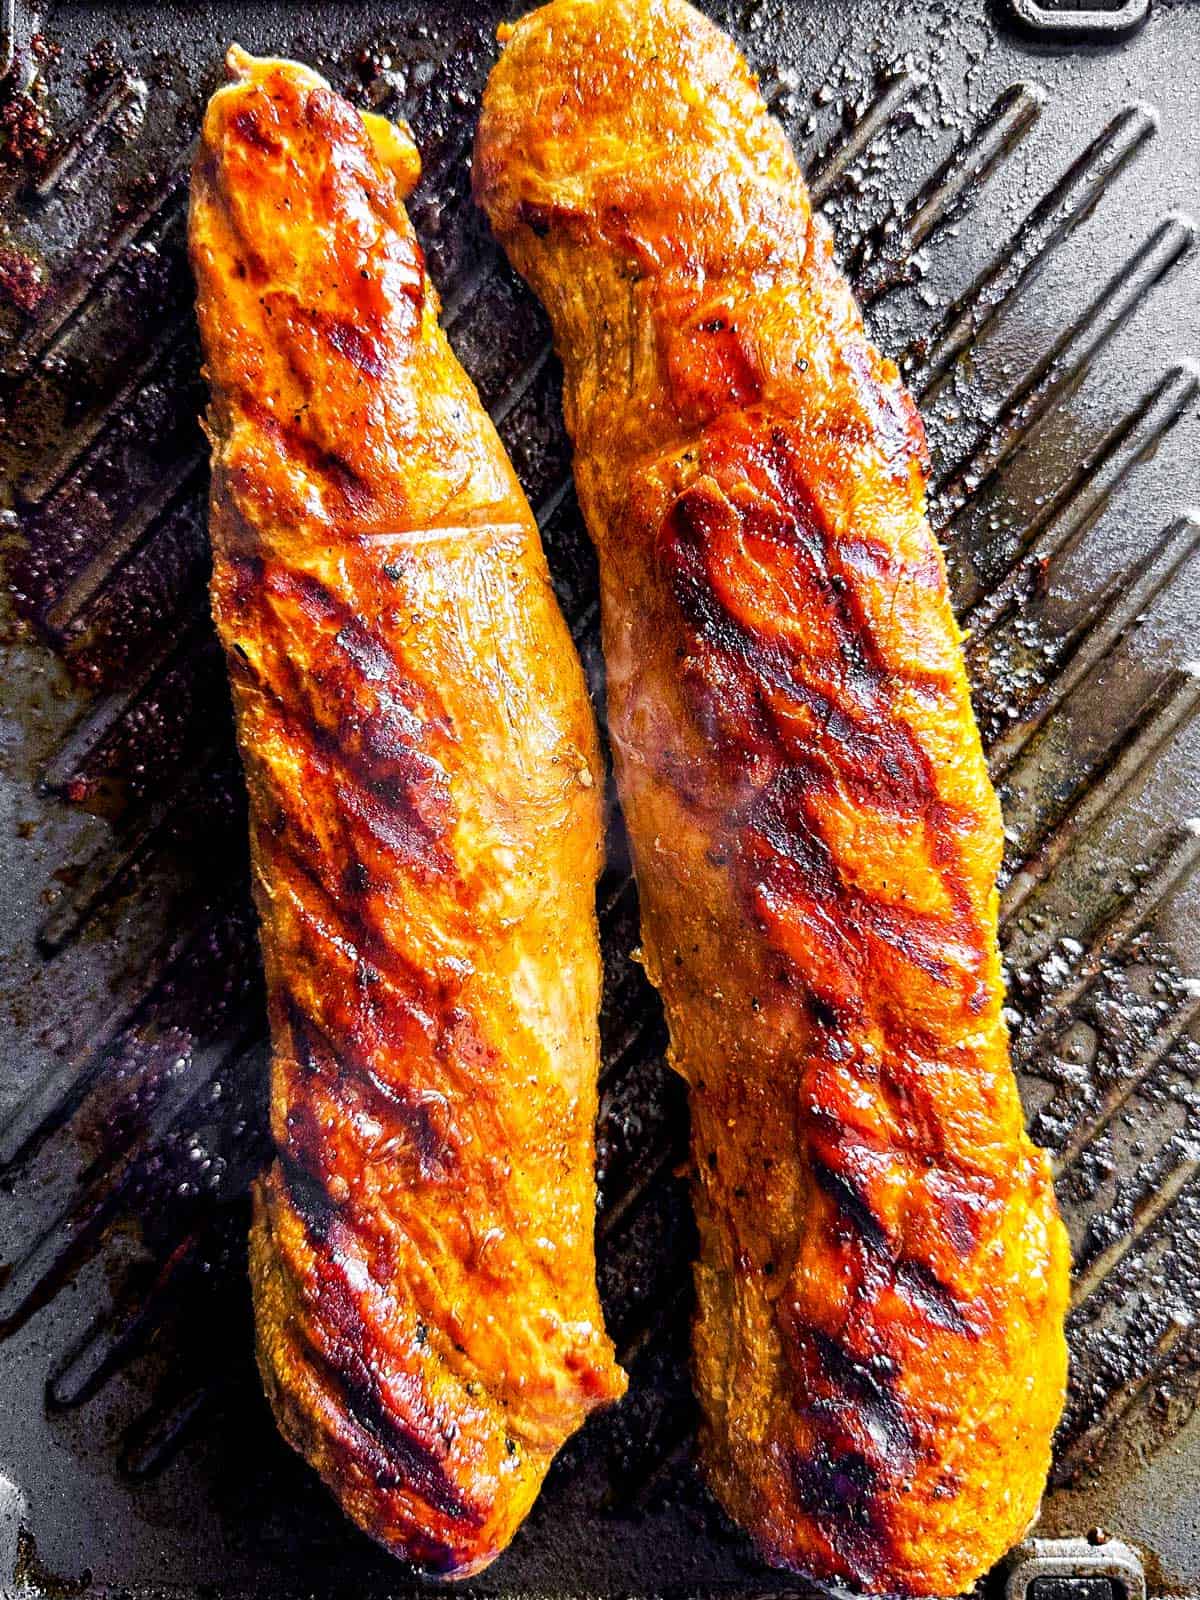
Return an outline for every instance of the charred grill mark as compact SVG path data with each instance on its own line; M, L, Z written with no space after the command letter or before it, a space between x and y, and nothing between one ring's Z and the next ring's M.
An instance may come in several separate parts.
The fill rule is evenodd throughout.
M292 1142L280 1152L280 1198L291 1205L303 1227L309 1249L298 1261L292 1257L287 1267L300 1289L303 1301L314 1307L315 1321L292 1326L304 1342L307 1359L321 1375L323 1385L340 1400L339 1434L378 1488L414 1491L441 1515L469 1527L483 1526L484 1513L464 1497L443 1463L454 1437L454 1422L440 1418L420 1373L406 1372L363 1317L345 1275L344 1262L356 1247L364 1252L373 1277L387 1281L370 1259L370 1249L378 1249L378 1228L346 1206L332 1204L325 1185L311 1170L313 1144L321 1139L311 1108L304 1104L288 1114L288 1135L298 1134L305 1157L299 1161ZM444 1566L453 1566L458 1558L444 1550ZM388 1374L389 1394L382 1392L381 1374Z
M862 1453L852 1448L840 1448L819 1437L808 1448L789 1450L786 1459L799 1506L811 1517L840 1562L864 1580L875 1579L894 1566L891 1540L882 1516L887 1496L881 1473Z
M381 340L373 336L366 327L358 325L346 318L293 305L289 313L293 321L305 323L334 351L367 376L376 380L382 379L387 370L386 354Z
M820 995L811 994L806 997L806 1007L816 1027L828 1035L834 1035L845 1031L855 1019L853 1014L843 1008L838 1007Z
M281 1152L279 1168L288 1201L303 1225L306 1233L317 1249L324 1246L335 1221L337 1213L325 1187L306 1167L296 1162L289 1152Z
M236 552L228 554L224 559L223 569L228 588L229 602L232 613L240 617L248 612L256 603L264 582L267 562L262 554ZM235 643L234 649L238 651L240 661L245 659L244 649Z
M829 1433L843 1434L852 1414L862 1420L885 1468L891 1473L908 1471L915 1464L917 1451L912 1419L894 1388L895 1365L884 1355L865 1361L858 1358L844 1343L812 1325L798 1331L797 1343L801 1351L802 1375L811 1386L833 1388L834 1396L813 1399L802 1411ZM848 1400L854 1402L851 1414L844 1403ZM802 1359L811 1351L812 1360Z
M711 445L713 477L699 479L677 497L659 533L659 559L690 633L683 681L692 714L716 746L715 755L742 796L740 815L720 821L738 830L742 892L753 906L775 853L801 868L793 893L835 906L844 957L870 933L938 983L952 984L965 952L975 969L983 964L987 941L971 903L951 815L940 799L927 755L891 706L889 679L853 586L836 569L835 540L793 464L791 442L779 426L764 441L749 423ZM844 881L816 817L816 802L826 794L841 794L863 808L921 826L953 915L946 918L879 901ZM797 616L810 611L824 623L829 645L817 656L772 625L769 608L733 610L729 592L739 592L737 563L752 540L778 548L788 581L799 587L790 604ZM736 485L728 494L719 484L726 476ZM753 841L757 833L771 848L767 853Z
M750 678L760 703L769 706L771 690L807 706L836 737L849 737L857 723L851 701L837 702L820 682L812 682L804 661L788 650L782 637L771 638L733 613L714 587L713 564L724 545L733 548L742 542L751 519L745 506L729 498L713 479L684 490L671 509L660 540L660 554L678 605L694 632L696 655L715 650L736 663ZM786 553L795 557L816 604L832 621L838 621L839 599L829 580L812 530L804 530L796 520L797 534ZM861 641L842 626L838 629L836 672L843 688L864 700L878 688L880 677L863 658ZM713 720L730 738L737 724L718 715ZM779 742L778 717L772 717L772 735ZM729 761L734 751L719 751Z
M381 974L360 958L354 966L353 986L328 984L321 999L335 1011L337 1044L323 1025L306 1012L293 990L282 982L275 1002L290 1035L297 1064L326 1084L329 1093L349 1108L360 1102L385 1129L384 1143L392 1156L407 1153L421 1182L445 1182L459 1171L459 1151L445 1096L382 1076L375 1064L382 1058L416 1061L422 1057L481 1082L496 1063L496 1052L485 1042L471 1013L453 1003L453 994L414 967L410 984L398 989L392 984L385 999L376 999ZM302 1167L325 1185L333 1175L326 1158L327 1142L305 1106L288 1108L288 1150Z
M239 586L238 628L259 639L275 643L271 676L265 676L235 644L229 655L231 676L252 683L288 727L290 744L340 775L339 796L350 816L362 824L385 849L417 871L440 875L452 870L446 839L454 820L448 773L423 747L431 732L444 730L444 721L423 715L422 694L401 672L388 648L316 578L273 565L265 569L257 583ZM303 674L279 638L281 624L272 601L293 602L334 648L313 650L314 664ZM347 867L357 860L347 831Z
M414 685L402 676L395 656L387 646L343 600L312 574L272 563L262 569L261 588L263 599L290 601L296 603L303 615L334 643L338 650L366 682L385 687L393 693L396 715L406 715L405 729L415 739L423 730ZM343 686L343 692L353 684L349 679Z
M377 383L385 378L397 352L409 351L419 335L427 289L424 255L411 229L400 235L388 265L406 269L403 276L395 269L386 276L387 296L379 297L380 273L368 275L354 259L339 260L337 275L354 308L349 316L302 304L289 291L275 290L264 295L262 304L280 335L276 341L303 393L312 381L296 346L305 342L298 329L351 364L363 377ZM391 197L360 158L365 135L360 117L324 87L308 89L299 108L306 122L344 158L331 163L342 182L355 181L367 205L391 218L395 215ZM340 491L349 509L368 515L375 499L361 479L336 456L318 461L326 453L298 427L286 428L247 391L239 397L248 415L255 415L298 456L323 469L327 482ZM276 132L280 121L273 94L257 87L247 90L249 99L230 120L233 132L258 153L279 158L286 148ZM255 265L254 276L261 281L265 276L251 240L236 232L241 256ZM210 161L214 191L221 191L221 174L214 159ZM226 206L228 222L235 226L236 210ZM290 86L282 86L283 97L291 99Z
M919 969L936 982L948 987L954 983L954 968L938 951L946 936L946 926L941 918L908 909L885 905L852 891L847 898L852 901L864 924L868 926L878 939L904 957L908 964Z
M264 114L260 108L247 105L238 111L231 120L232 128L246 144L264 154L276 156L282 153L282 145L277 135L264 126Z
M896 1287L921 1315L931 1323L966 1340L977 1340L981 1334L980 1320L973 1307L964 1304L927 1264L909 1256L896 1263L894 1276Z
M882 1269L882 1277L875 1270L868 1274L873 1298L888 1283L925 1320L966 1340L977 1340L983 1331L980 1314L975 1306L963 1303L924 1260L904 1254L899 1240L893 1239L873 1209L864 1187L822 1155L810 1138L808 1153L809 1168L817 1185L833 1203L840 1218L849 1224L863 1249L869 1267Z
M351 518L369 519L378 506L372 486L340 455L314 440L294 421L284 420L250 393L238 396L240 407L257 431L274 443L279 452L304 467L307 473L327 491L332 489L338 497L334 509ZM237 478L237 504L243 508L254 503L261 493L256 479L244 474ZM288 300L282 309L288 309L292 304Z
M303 1009L291 988L284 984L279 987L275 1002L283 1013L297 1063L304 1071L328 1079L336 1076L338 1071L338 1058L326 1034Z
M873 439L879 444L884 458L897 476L905 476L910 463L915 461L926 471L930 463L923 420L908 390L897 382L885 383L877 369L875 355L861 342L850 340L842 348L841 357L857 380L855 391L868 406Z
M745 818L741 858L753 881L787 899L797 917L817 904L830 912L827 925L841 965L844 987L835 994L820 993L821 1003L857 1016L862 1008L856 995L866 956L861 935L870 933L940 985L950 986L955 980L955 969L943 953L956 931L943 918L909 908L886 904L843 881L832 852L807 813L807 799L822 783L806 763L796 762L784 768L758 793Z
M906 581L933 592L939 592L943 584L943 568L931 541L924 559L915 564L904 561L895 550L881 542L862 535L855 534L842 537L835 546L838 565L856 574L879 581L895 582Z
M328 883L322 875L321 866L329 858L314 839L292 822L285 831L258 829L256 837L265 863L280 881L298 892L310 891L319 904L319 913L300 894L305 935L295 953L319 959L332 935L338 936L352 959L369 958L375 968L387 974L397 994L420 993L419 969L393 941L389 940L370 910L371 901L341 896L336 882Z
M382 1129L381 1137L367 1150L372 1161L385 1156L405 1174L422 1182L444 1182L458 1174L458 1152L446 1134L443 1098L382 1080L367 1069L340 1075L325 1088L350 1122L364 1109ZM338 1214L348 1229L362 1239L363 1245L370 1246L376 1236L369 1218L359 1218L343 1199L336 1207L330 1194L330 1183L341 1177L348 1193L353 1186L338 1167L338 1148L329 1142L305 1100L296 1097L286 1113L286 1134L282 1152L294 1198L293 1176L302 1176L309 1186L301 1197L309 1211L317 1210L317 1193L324 1195L329 1215ZM412 1164L402 1161L407 1154ZM299 1201L296 1210L305 1210Z
M377 842L396 859L427 875L441 874L451 869L450 857L441 842L440 831L434 834L422 810L422 801L432 789L436 803L440 800L444 775L435 763L414 758L409 766L410 776L399 773L371 787L354 786L338 787L338 798L350 817L362 823Z
M501 1067L497 1051L484 1036L472 1011L456 1003L457 983L434 979L422 968L374 1005L380 975L361 957L355 962L352 994L339 976L321 989L322 1005L331 1008L319 1023L287 984L278 984L273 1003L288 1031L297 1063L320 1081L320 1092L342 1109L334 1126L353 1126L362 1111L380 1125L379 1138L366 1153L368 1161L386 1161L405 1190L417 1183L452 1184L457 1194L476 1177L462 1160L463 1140L447 1097L431 1089L381 1076L376 1066L380 1058L405 1064L412 1075L429 1063L429 1080L463 1085L482 1137L503 1140L504 1130L493 1121L488 1081ZM300 1091L289 1101L280 1152L328 1193L333 1182L341 1189L336 1212L346 1238L356 1238L378 1282L390 1283L395 1272L385 1259L389 1238L380 1234L377 1217L356 1204L358 1166L339 1169L336 1153L314 1111L314 1099ZM520 1239L524 1220L502 1196L497 1220L514 1243ZM317 929L310 950L297 946L306 959L299 966L314 969L329 937ZM288 856L274 872L275 882L285 879ZM378 951L379 966L387 965L390 948ZM349 909L330 904L330 913Z
M384 1129L383 1144L392 1158L407 1152L421 1181L445 1181L458 1171L458 1153L444 1096L381 1076L374 1063L382 1050L394 1055L402 1042L411 1051L446 1058L443 1041L462 1013L454 1011L435 1039L427 1018L392 995L386 1008L360 1004L338 1017L338 1046L316 1020L304 1013L292 991L286 991L282 1003L299 1066L324 1082L326 1091L350 1113L361 1104ZM325 1186L335 1174L329 1164L330 1145L307 1103L302 1101L289 1106L287 1118L287 1151L301 1168Z
M363 1076L373 1093L374 1109L398 1128L407 1146L415 1156L419 1176L424 1181L444 1181L457 1171L457 1151L447 1132L449 1120L445 1099L440 1095L415 1093L406 1086L385 1081L372 1071L365 1070Z
M407 1152L417 1178L431 1182L443 1182L458 1172L458 1150L442 1097L382 1077L374 1064L381 1056L402 1060L436 1059L453 1068L463 1063L446 1041L463 1041L462 1011L451 1006L452 996L416 967L397 960L392 947L380 939L353 908L331 898L294 854L283 854L274 876L281 881L290 867L315 888L333 916L352 917L359 949L374 949L373 962L355 957L351 978L330 980L321 991L333 1034L312 1016L286 981L278 980L272 1004L274 1025L286 1027L297 1066L323 1083L325 1091L351 1111L361 1104L385 1130L381 1142L393 1159ZM306 1101L294 1100L287 1109L285 1152L297 1166L326 1188L334 1176L329 1144ZM305 925L297 953L314 969L328 952L328 930ZM374 963L395 969L386 998L375 1000L381 976ZM473 1056L482 1060L487 1048L476 1037ZM466 1060L467 1071L476 1071L476 1059Z
M252 828L259 855L258 875L286 886L302 928L295 954L318 960L332 937L352 960L365 955L390 974L402 990L412 965L390 941L372 911L372 901L365 899L351 900L339 893L341 876L334 851L329 851L295 819L287 817L283 825L272 828L258 824Z
M777 770L770 783L761 789L754 801L749 821L756 835L764 841L774 856L800 870L808 897L826 904L835 904L840 892L840 881L832 851L805 815L803 804L812 776L796 767Z
M516 222L530 229L539 240L545 238L557 227L568 227L581 220L580 213L560 204L539 202L522 198L516 206Z
M400 1377L357 1307L335 1246L312 1250L311 1263L319 1306L321 1348L308 1341L310 1360L323 1371L330 1386L342 1395L345 1417L356 1426L370 1475L380 1489L410 1487L441 1515L470 1527L481 1527L484 1519L478 1508L464 1499L428 1436L436 1436L436 1418L416 1376L409 1378L411 1405L405 1415L383 1396L378 1373L388 1370L395 1386Z
M896 1249L884 1226L871 1207L868 1199L851 1179L819 1156L816 1151L809 1149L810 1170L818 1186L834 1204L838 1212L851 1223L856 1233L870 1253L891 1262L895 1259Z
M360 618L353 616L341 620L327 606L326 614L331 622L339 622L333 642L365 680L372 683L386 683L395 675L394 658L378 637L370 632ZM412 718L405 731L416 733L419 729L419 724Z
M929 1176L928 1187L937 1204L941 1231L960 1259L968 1261L979 1245L987 1201L986 1197L951 1169L946 1168Z
M433 1508L447 1518L472 1528L483 1527L484 1517L478 1508L464 1499L432 1449L391 1410L376 1400L372 1389L342 1381L347 1417L358 1424L364 1437L375 1444L368 1452L371 1475L378 1488L414 1490ZM458 1564L459 1556L439 1541L433 1547L446 1553L438 1562L444 1571ZM430 1537L423 1530L421 1538Z
M286 1162L285 1176L290 1180L292 1174L303 1174L309 1183L326 1197L326 1203L331 1204L327 1186L332 1175L326 1138L310 1100L296 1095L286 1110L284 1136L280 1144L280 1158ZM308 1199L315 1198L311 1190Z

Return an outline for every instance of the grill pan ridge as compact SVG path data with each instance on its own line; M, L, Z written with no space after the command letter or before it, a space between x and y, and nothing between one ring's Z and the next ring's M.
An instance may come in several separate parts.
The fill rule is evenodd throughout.
M57 0L41 8L0 3L0 278L0 516L6 580L0 674L0 1595L408 1594L412 1581L356 1532L276 1435L253 1368L244 1250L246 1185L263 1156L265 1032L226 687L206 608L204 401L184 246L189 151L226 42L308 60L360 104L411 119L425 170L411 207L456 349L492 412L541 524L559 594L598 698L603 690L593 562L573 497L555 361L542 314L502 262L469 198L470 135L504 7L420 0L347 4ZM1151 1593L1200 1593L1200 790L1200 404L1200 253L1196 247L1199 6L1152 0L1144 27L1121 37L1034 34L997 3L717 0L707 9L739 39L798 151L881 347L903 359L931 436L934 524L946 545L980 719L1007 820L1002 919L1016 1062L1034 1135L1051 1149L1075 1256L1071 1388L1039 1534L1106 1529L1143 1549ZM605 960L598 1250L608 1320L632 1379L630 1397L567 1446L512 1550L466 1591L481 1594L776 1594L805 1587L764 1569L698 1486L687 1362L691 1253L684 1095L665 1067L662 1015L637 963L637 903L615 806L600 901Z

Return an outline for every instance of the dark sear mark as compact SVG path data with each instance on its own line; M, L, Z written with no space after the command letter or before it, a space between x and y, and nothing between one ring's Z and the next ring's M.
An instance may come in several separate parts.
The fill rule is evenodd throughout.
M358 1467L381 1487L407 1486L445 1517L469 1527L483 1526L481 1510L464 1499L442 1463L449 1446L418 1376L401 1373L378 1345L373 1329L361 1315L344 1273L342 1248L349 1240L341 1215L325 1219L319 1231L310 1233L305 1215L298 1211L308 1245L300 1261L285 1254L280 1261L304 1301L319 1307L319 1316L292 1323L294 1333L303 1341L308 1359L326 1386L342 1399L342 1414L334 1443L346 1448L349 1434ZM293 1195L291 1177L279 1165L278 1187L267 1179L269 1206ZM401 1400L384 1398L379 1376L387 1370L392 1391L411 1389L411 1410L400 1411ZM434 1540L431 1547L442 1550L447 1566L457 1559Z
M811 1517L840 1560L850 1565L863 1579L875 1579L892 1566L891 1541L886 1528L881 1525L881 1473L862 1453L850 1448L839 1448L818 1437L807 1449L789 1451L787 1462L799 1505Z
M979 1243L981 1227L981 1208L975 1199L967 1195L944 1194L940 1197L941 1213L946 1238L962 1260L969 1260Z
M890 1260L894 1258L895 1252L892 1241L864 1195L845 1173L835 1168L809 1148L809 1167L816 1184L834 1203L839 1214L848 1221L864 1244L873 1254Z
M930 1322L965 1339L974 1340L981 1336L980 1318L974 1306L964 1302L951 1291L928 1265L914 1258L906 1258L896 1263L895 1282L898 1289Z
M884 1355L861 1361L844 1342L814 1326L808 1324L795 1331L795 1358L806 1384L812 1388L812 1398L803 1403L800 1410L832 1436L845 1438L848 1422L862 1420L879 1453L881 1465L894 1475L910 1470L916 1460L917 1450L912 1418L894 1388L895 1365ZM854 1401L854 1413L849 1413L845 1401Z
M327 498L337 497L332 508L351 522L370 522L378 508L374 490L342 456L314 440L297 423L284 420L259 401L247 396L243 403L244 412L266 439L271 440L279 452L303 466L311 478L321 482ZM240 481L238 487L240 499L251 503L259 492L253 482ZM285 300L285 309L291 305L290 300Z
M409 1176L424 1182L445 1182L457 1171L458 1152L443 1097L414 1090L410 1084L384 1079L372 1062L382 1049L396 1044L394 1023L388 1027L397 1004L393 997L378 1011L362 1006L338 1019L340 1046L337 1052L324 1030L302 1011L290 990L283 1003L299 1066L324 1082L330 1095L349 1109L363 1103L383 1129L383 1141L393 1145L392 1160L410 1159ZM301 1100L287 1110L285 1148L297 1166L325 1187L335 1174L329 1166L330 1145L306 1100ZM426 1049L443 1058L450 1054L445 1041L463 1033L462 1012L452 1011ZM406 1022L419 1015L414 1007L405 1014ZM421 1042L418 1033L410 1043L411 1050ZM460 1044L457 1054L466 1058Z
M441 1464L447 1446L432 1414L418 1422L413 1416L403 1416L384 1400L371 1360L377 1346L354 1304L339 1264L326 1249L313 1252L312 1260L319 1282L322 1334L332 1349L309 1348L312 1364L322 1370L326 1381L342 1398L346 1421L352 1424L362 1467L380 1487L408 1487L444 1516L467 1526L478 1527L484 1522L478 1508L465 1501ZM414 1400L419 1397L419 1386L414 1385Z
M931 944L947 941L982 952L985 941L973 915L962 871L926 753L891 707L888 676L848 575L841 572L836 542L798 472L788 431L747 421L741 431L710 444L712 476L699 478L677 498L659 536L659 561L690 630L689 656L699 667L684 675L692 714L717 745L715 753L732 779L749 767L781 783L761 814L744 817L747 826L771 829L772 810L786 794L792 801L771 842L781 853L812 798L835 788L866 808L902 819L941 841L935 856L953 915L949 920L919 918L905 908L885 906L851 889L825 861L814 883L842 905L844 926L865 933L864 923L935 975L943 969ZM814 658L794 641L733 614L717 588L729 575L711 564L755 542L777 548L793 583L801 583L806 601L796 609L824 622L823 636L833 642L828 653ZM801 744L780 719L777 703L803 713L813 735Z
M252 683L287 722L298 751L307 747L337 763L354 782L341 788L347 813L362 823L383 847L411 865L429 872L445 872L450 862L443 842L454 818L448 773L423 747L445 725L424 706L425 691L406 677L385 645L336 595L310 574L255 560L236 584L240 628L273 647L270 671L260 672L244 655L230 653L231 676ZM313 647L314 667L302 674L290 657L280 607L298 606L303 621L328 636L332 650L322 651L318 640Z
M368 376L381 379L386 370L386 362L379 342L371 338L367 331L345 318L329 316L319 318L318 327L330 346Z
M848 1173L832 1165L827 1152L821 1153L809 1145L809 1167L819 1188L833 1201L840 1216L846 1219L867 1251L886 1267L883 1282L890 1282L925 1319L965 1339L976 1340L982 1335L981 1316L975 1306L965 1304L941 1281L930 1266L914 1257L901 1255L898 1243L892 1239L871 1207L863 1190Z
M264 126L264 114L271 115L269 100L262 96L262 108L247 107L239 111L231 120L232 127L245 142L264 154L281 155L282 146L276 134Z
M337 1215L337 1211L323 1183L305 1166L296 1161L287 1150L281 1153L279 1166L290 1203L301 1221L307 1234L317 1246L324 1245Z

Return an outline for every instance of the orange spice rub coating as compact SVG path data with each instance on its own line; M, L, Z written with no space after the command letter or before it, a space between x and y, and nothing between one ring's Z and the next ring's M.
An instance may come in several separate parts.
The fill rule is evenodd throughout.
M599 958L593 899L602 841L596 737L581 671L552 592L535 524L493 428L437 324L437 302L403 204L419 165L408 132L355 111L305 67L229 53L233 82L210 101L193 179L190 242L211 392L213 609L228 660L250 802L254 880L268 984L272 1040L271 1117L278 1158L257 1188L250 1252L260 1370L282 1432L320 1472L355 1522L396 1553L432 1572L455 1577L480 1569L504 1547L533 1501L553 1454L592 1408L624 1390L597 1302L593 1240Z
M1068 1251L1044 1154L1027 1139L1003 1023L995 882L1002 850L1001 817L981 752L940 552L926 520L924 429L894 366L873 349L787 143L732 42L681 0L556 0L512 28L486 92L475 157L475 190L509 256L548 307L562 360L579 498L599 552L610 727L640 889L646 964L666 1003L673 1062L691 1087L694 1201L700 1232L693 1370L703 1412L701 1452L713 1490L773 1563L869 1590L957 1594L1020 1537L1037 1511L1064 1393Z

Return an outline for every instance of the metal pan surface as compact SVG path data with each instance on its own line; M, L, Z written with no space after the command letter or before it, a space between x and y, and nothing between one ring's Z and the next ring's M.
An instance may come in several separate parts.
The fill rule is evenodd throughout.
M4 573L0 694L0 1594L113 1596L397 1595L412 1587L402 1571L355 1532L275 1433L253 1369L244 1252L246 1182L263 1155L263 1012L247 893L243 807L222 668L206 614L202 389L183 241L188 153L227 41L309 60L360 103L411 119L426 171L412 208L456 348L493 413L541 522L561 599L601 698L593 567L571 488L556 366L542 315L503 264L469 198L469 141L503 6L416 0L354 4L14 3L0 18L0 395ZM940 0L712 0L711 11L740 40L800 153L883 348L904 359L931 433L935 521L949 553L980 714L1009 825L1003 908L1017 1062L1034 1133L1053 1150L1076 1257L1072 1386L1040 1532L1066 1535L1101 1526L1143 1549L1152 1593L1200 1592L1200 935L1200 684L1199 263L1193 214L1200 201L1200 6L1153 0L1141 25L1037 30L1008 9ZM607 1315L633 1379L629 1399L570 1444L514 1547L470 1589L481 1594L774 1594L800 1587L764 1569L713 1507L690 1464L689 1257L682 1094L664 1066L662 1016L636 962L636 901L615 809L601 903L606 962L599 1244Z

